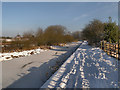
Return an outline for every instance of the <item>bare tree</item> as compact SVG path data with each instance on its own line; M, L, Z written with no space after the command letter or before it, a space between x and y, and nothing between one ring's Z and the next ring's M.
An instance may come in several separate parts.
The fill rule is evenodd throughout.
M96 44L96 45L104 38L102 37L101 37L104 32L104 24L99 20L95 19L92 21L87 25L86 26L83 30L82 33L82 37L87 40L88 40L89 44Z
M51 45L52 43L57 44L63 42L63 37L65 33L66 28L64 26L58 25L52 25L54 26L50 26L45 29L44 36L45 39L43 40L45 40L47 44Z

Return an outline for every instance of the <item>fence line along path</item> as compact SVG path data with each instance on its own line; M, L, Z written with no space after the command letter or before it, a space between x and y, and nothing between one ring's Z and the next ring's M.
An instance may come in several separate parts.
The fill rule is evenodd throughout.
M101 49L105 51L106 53L107 51L107 54L114 57L118 59L120 59L120 44L116 43L110 43L105 41L101 41Z
M114 58L109 56L103 51L99 48L92 48L92 47L88 45L86 41L84 41L80 47L73 53L59 69L57 72L53 74L53 76L49 79L44 84L41 88L117 88L118 86L118 78L117 59Z

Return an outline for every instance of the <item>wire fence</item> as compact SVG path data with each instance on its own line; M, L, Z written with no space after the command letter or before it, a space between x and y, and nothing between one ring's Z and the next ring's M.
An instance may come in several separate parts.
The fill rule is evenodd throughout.
M105 51L107 54L120 60L120 44L118 43L110 43L105 41L101 41L101 49Z

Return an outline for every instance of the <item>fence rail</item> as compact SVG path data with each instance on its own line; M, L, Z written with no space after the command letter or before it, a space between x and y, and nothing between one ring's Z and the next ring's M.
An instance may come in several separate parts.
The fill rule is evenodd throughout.
M116 43L110 43L105 41L101 41L101 49L105 51L108 55L112 56L120 60L120 44Z

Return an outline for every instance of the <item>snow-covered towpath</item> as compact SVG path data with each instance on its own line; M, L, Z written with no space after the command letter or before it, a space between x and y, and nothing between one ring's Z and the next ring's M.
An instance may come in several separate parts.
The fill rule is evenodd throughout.
M88 45L87 46L87 42L83 42L81 46L73 53L59 69L49 80L45 83L44 84L41 88L75 88L117 88L118 86L118 71L117 67L118 62L117 59L113 58L109 56L104 52L100 49L98 48L94 48Z

